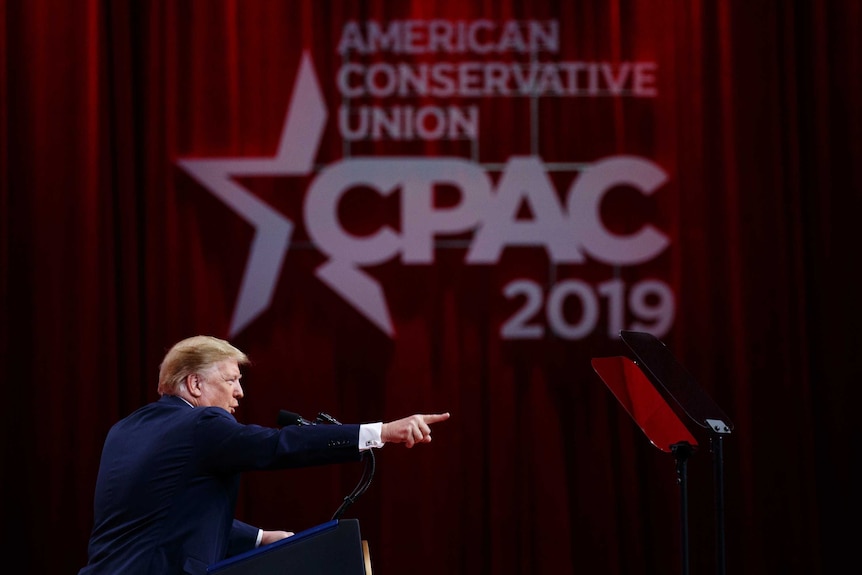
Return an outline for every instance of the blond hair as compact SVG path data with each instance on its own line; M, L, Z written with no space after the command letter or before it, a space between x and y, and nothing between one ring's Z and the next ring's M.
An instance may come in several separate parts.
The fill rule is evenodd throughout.
M175 344L167 353L161 363L159 373L158 391L160 395L175 395L188 375L204 371L218 363L225 360L235 360L238 365L246 365L251 363L246 354L226 341L212 336L199 335L182 340Z

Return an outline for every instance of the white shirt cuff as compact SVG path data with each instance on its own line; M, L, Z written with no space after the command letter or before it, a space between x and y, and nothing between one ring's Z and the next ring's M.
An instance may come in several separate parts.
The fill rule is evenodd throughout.
M364 451L373 448L379 448L383 447L384 443L381 438L382 428L382 422L376 422L378 423L362 424L360 426L359 437L359 450Z

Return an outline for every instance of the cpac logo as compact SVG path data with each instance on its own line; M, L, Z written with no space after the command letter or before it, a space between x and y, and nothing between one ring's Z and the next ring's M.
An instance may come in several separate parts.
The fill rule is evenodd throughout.
M304 224L315 246L329 258L314 274L390 338L396 335L382 287L361 268L399 257L405 265L434 263L434 237L439 235L474 232L464 263L484 266L497 263L506 246L542 246L553 263L582 264L590 257L611 266L633 266L653 259L667 248L670 240L658 228L646 223L637 232L623 236L610 232L601 221L600 206L605 192L624 184L650 196L668 180L664 171L652 162L635 156L614 156L594 163L573 181L561 203L538 156L510 157L496 186L481 166L459 157L370 157L339 160L323 168L309 185L304 204ZM254 227L255 232L230 327L230 337L238 333L269 307L295 224L237 183L237 176L264 175L297 176L311 174L327 118L323 97L309 54L303 55L277 152L271 158L213 158L180 160L177 164ZM384 226L369 235L357 237L345 230L338 218L338 204L344 194L361 185L385 196L401 190L401 233ZM548 299L558 303L547 319L559 333L581 334L583 329L568 326L562 316L560 299L573 294L581 296L586 314L592 312L581 284L569 282ZM524 310L504 326L503 337L535 337L536 328L525 324ZM640 289L641 309L646 295L657 295L664 301L662 309L643 311L668 316L667 302L673 298L668 289L653 282ZM438 185L454 186L461 193L458 205L434 207L434 188ZM507 297L522 293L535 302L535 289L530 282L520 281L505 287ZM518 219L520 206L528 205L533 219Z

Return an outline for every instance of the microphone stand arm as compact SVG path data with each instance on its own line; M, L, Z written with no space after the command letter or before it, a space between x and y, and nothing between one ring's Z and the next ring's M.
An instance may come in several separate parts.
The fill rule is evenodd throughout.
M357 485L351 493L345 497L341 505L333 515L332 520L338 520L350 505L356 501L369 487L374 475L376 466L375 454L372 449L368 449L363 454L363 458L365 462L363 473ZM317 414L317 422L341 425L341 423L329 414L321 412Z
M361 495L365 493L371 482L374 474L376 465L375 456L373 449L368 449L362 454L365 461L365 466L362 477L357 485L349 495L345 497L341 505L331 519L335 520L339 519L350 505L358 499Z

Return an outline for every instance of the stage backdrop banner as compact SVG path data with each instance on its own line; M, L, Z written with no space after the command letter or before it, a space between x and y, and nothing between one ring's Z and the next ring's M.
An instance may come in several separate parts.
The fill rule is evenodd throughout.
M281 408L313 419L321 410L347 423L389 420L420 412L452 412L427 446L382 448L371 487L345 513L360 520L375 572L386 574L491 573L597 573L622 575L723 570L737 574L828 574L842 567L852 541L838 526L858 497L846 457L858 450L850 424L859 374L854 326L860 324L857 221L860 208L862 4L854 2L563 1L485 2L227 0L36 2L0 2L0 108L2 357L10 379L3 445L4 548L32 573L74 572L84 565L101 444L111 424L156 397L158 363L180 338L202 333L226 338L249 354L239 421L274 426ZM685 502L673 456L653 445L593 369L591 359L632 354L619 337L622 330L648 333L659 339L730 420L720 463L700 422L685 421L699 443L688 465ZM360 464L244 475L237 517L265 528L299 531L329 521L364 473Z

